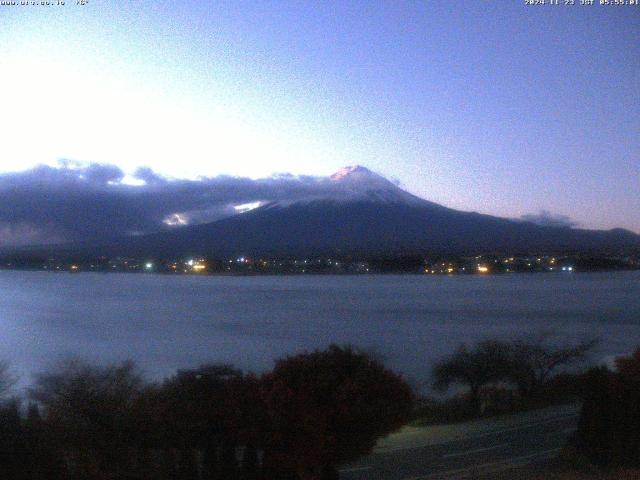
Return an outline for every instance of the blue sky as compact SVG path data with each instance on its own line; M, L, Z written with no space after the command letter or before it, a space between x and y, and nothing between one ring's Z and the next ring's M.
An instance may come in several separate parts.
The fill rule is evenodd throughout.
M621 226L640 232L640 7L524 6L524 1L396 2L104 2L91 0L84 8L67 1L66 7L0 6L0 56L2 127L0 142L0 172L14 172L63 159L113 164L132 174L139 165L176 178L222 175L264 177L277 172L326 176L344 165L361 164L399 182L412 193L455 208L512 217L544 210L571 217L583 227L606 228Z

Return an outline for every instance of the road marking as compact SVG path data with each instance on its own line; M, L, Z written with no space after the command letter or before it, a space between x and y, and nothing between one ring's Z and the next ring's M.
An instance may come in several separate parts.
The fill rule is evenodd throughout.
M361 466L357 467L354 467L342 469L339 470L340 473L345 473L363 471L369 470L373 467L369 466Z
M504 470L520 465L528 463L529 460L540 459L553 456L563 449L561 448L556 448L517 457L513 457L505 460L485 463L459 469L451 470L425 475L403 478L403 480L428 480L451 477L466 473L479 473L478 470L483 469L487 471L486 473Z
M448 454L443 455L443 458L449 458L462 456L494 450L509 446L508 444L502 444L493 446L475 449L462 452L459 452Z

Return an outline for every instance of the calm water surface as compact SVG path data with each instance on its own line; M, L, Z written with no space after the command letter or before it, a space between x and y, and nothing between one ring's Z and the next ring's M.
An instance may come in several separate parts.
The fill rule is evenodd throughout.
M427 380L430 364L462 343L492 337L517 337L552 330L561 336L573 339L597 336L603 339L598 358L625 353L640 344L640 272L577 274L522 274L495 276L338 276L224 277L83 273L79 274L0 271L0 357L10 360L25 382L31 373L42 370L62 356L73 355L100 362L132 358L153 378L209 361L233 363L246 370L260 371L270 368L277 356L336 343L352 343L381 355L389 366L401 370L418 384Z

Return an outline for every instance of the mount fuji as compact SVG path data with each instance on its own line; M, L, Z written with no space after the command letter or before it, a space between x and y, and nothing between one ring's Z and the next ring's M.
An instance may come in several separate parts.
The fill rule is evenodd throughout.
M451 209L410 194L383 177L361 166L345 167L329 177L319 179L327 187L321 190L326 193L295 202L266 202L249 211L210 223L187 226L119 241L106 247L108 252L126 255L149 255L171 257L182 255L208 255L216 257L241 255L290 256L337 254L397 254L427 252L449 253L556 251L588 251L611 252L631 249L640 250L640 236L624 229L603 231L537 225L532 223Z

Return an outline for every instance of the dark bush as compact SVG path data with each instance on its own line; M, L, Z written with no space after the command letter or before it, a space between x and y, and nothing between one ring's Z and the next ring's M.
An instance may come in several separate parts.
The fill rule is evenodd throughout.
M593 369L589 372L586 384L586 393L576 437L576 445L595 465L640 467L640 348L631 356L617 359L615 372L604 368Z

